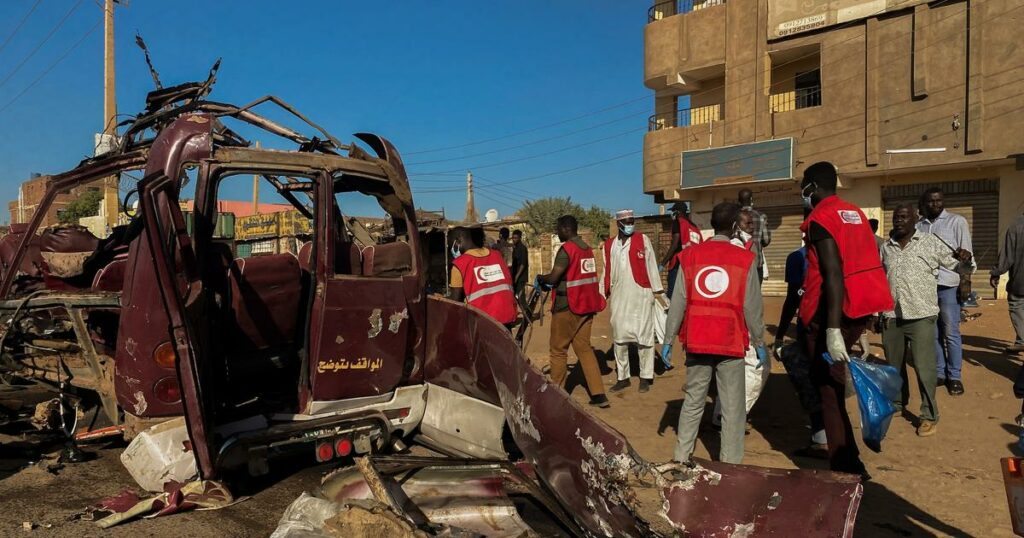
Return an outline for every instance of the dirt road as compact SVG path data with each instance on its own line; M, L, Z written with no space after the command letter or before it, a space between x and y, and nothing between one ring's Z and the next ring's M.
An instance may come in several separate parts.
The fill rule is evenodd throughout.
M881 453L861 453L874 479L866 485L856 530L857 537L959 536L1012 537L998 461L1016 447L1016 428L1012 422L1021 409L1010 388L1021 360L998 351L1012 336L1004 302L986 301L979 310L984 315L962 326L965 341L964 396L953 398L940 389L938 397L941 418L936 436L918 439L909 420L895 416ZM250 499L220 511L190 513L132 523L102 532L92 523L68 519L76 512L98 499L135 485L118 461L118 446L98 450L98 461L68 466L54 475L36 467L20 470L25 461L20 446L3 445L0 449L0 536L266 536L272 531L285 507L303 490L315 490L326 466L283 472L273 479L252 488ZM658 377L650 393L639 394L634 387L612 397L612 408L592 411L625 434L642 456L654 462L671 459L686 369L679 367ZM779 364L775 364L768 385L751 414L753 429L747 438L745 463L786 468L824 468L824 461L794 457L793 452L805 445L810 434L789 382ZM598 318L592 343L604 365L606 387L615 382L606 314ZM547 324L537 328L529 347L529 355L540 364L546 363ZM702 432L696 455L703 457L718 450L716 433ZM782 302L777 299L767 299L766 318L771 332ZM573 395L582 402L587 395L574 374L569 378ZM915 385L909 410L919 409ZM875 354L881 354L880 339L872 334ZM33 531L21 530L25 521L37 525ZM847 403L856 414L854 398Z

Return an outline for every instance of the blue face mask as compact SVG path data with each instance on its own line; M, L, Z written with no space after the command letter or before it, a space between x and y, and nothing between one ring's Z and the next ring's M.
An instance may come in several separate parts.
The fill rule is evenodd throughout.
M635 225L623 225L622 230L623 234L628 236L632 235L634 232Z
M458 258L462 254L459 249L458 245L454 244L451 248L451 252L452 256L453 259Z

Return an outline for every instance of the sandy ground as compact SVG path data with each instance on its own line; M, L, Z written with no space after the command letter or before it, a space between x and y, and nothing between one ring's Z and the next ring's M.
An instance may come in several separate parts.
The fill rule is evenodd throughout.
M1012 422L1021 408L1010 387L1021 360L998 351L1012 337L1004 302L987 301L977 311L984 315L964 324L966 395L953 398L940 389L938 397L941 419L937 435L918 439L908 418L895 417L881 453L863 452L863 457L874 479L866 485L856 529L857 537L959 536L1012 537L998 460L1015 449L1016 429ZM251 495L248 500L219 511L196 512L136 522L102 532L93 523L73 520L74 514L96 500L135 485L118 460L121 445L93 448L98 457L94 462L66 466L55 475L36 467L23 468L36 457L25 446L4 441L0 451L0 536L266 536L272 531L285 507L302 491L315 489L328 466L287 469L241 493ZM642 456L655 462L671 459L686 369L679 367L658 377L650 393L639 394L634 387L612 397L611 409L594 409L595 414L623 432ZM786 468L824 468L824 461L794 457L792 452L806 445L809 432L789 382L779 364L775 364L768 385L751 413L752 431L746 439L745 463ZM592 342L604 364L606 387L615 382L606 314L598 317ZM547 323L533 333L528 352L538 363L546 363ZM717 451L717 434L708 431L701 434L696 455L706 457ZM765 313L771 332L782 301L768 298ZM573 396L585 402L585 390L577 384L582 375L569 376ZM915 385L909 410L919 409ZM872 334L875 354L881 354L880 339ZM22 531L23 522L33 523L34 531ZM856 412L854 398L847 405Z

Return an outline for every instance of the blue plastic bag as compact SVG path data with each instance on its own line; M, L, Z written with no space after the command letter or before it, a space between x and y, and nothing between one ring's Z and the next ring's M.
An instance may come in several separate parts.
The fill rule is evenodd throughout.
M902 380L898 370L894 366L866 362L859 357L852 357L848 364L858 401L862 425L862 437L866 446L876 452L881 452L881 443L888 429L893 415L898 411L893 402L899 399L902 386ZM829 353L824 353L825 358L831 365L833 361Z

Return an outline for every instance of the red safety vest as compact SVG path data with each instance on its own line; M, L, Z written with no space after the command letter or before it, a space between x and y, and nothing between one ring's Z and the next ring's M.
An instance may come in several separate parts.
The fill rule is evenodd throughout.
M809 238L809 227L812 222L817 223L825 229L836 242L843 268L845 291L843 313L847 318L858 318L894 309L894 303L876 244L868 220L860 208L834 195L820 201L800 228ZM808 264L800 306L800 319L807 327L817 312L822 290L823 279L820 269L818 255L812 244L807 252Z
M646 247L643 238L643 234L634 233L630 238L629 249L628 255L633 277L636 283L643 288L651 289L651 285L647 270L646 261ZM605 241L603 246L605 266L604 279L604 290L606 297L609 294L611 285L611 250L613 242L617 240L617 237L611 237Z
M743 311L748 276L755 254L750 251L726 241L709 241L682 251L680 261L684 273L686 290L686 310L678 338L688 353L710 354L732 357L744 357L750 338Z
M698 228L685 218L681 216L677 218L680 236L680 240L681 250L690 246L702 243L703 239L700 229ZM674 268L678 262L678 253L671 258L665 269L670 270Z
M603 311L606 305L605 300L600 293L596 268L596 263L592 249L579 247L573 241L566 241L562 246L569 258L569 265L564 276L569 310L578 315L585 315ZM554 301L552 301L552 310L554 311Z
M512 323L516 318L516 307L510 273L500 253L491 249L486 256L480 257L465 254L455 259L453 263L462 274L465 299L468 304L483 311L502 324Z

